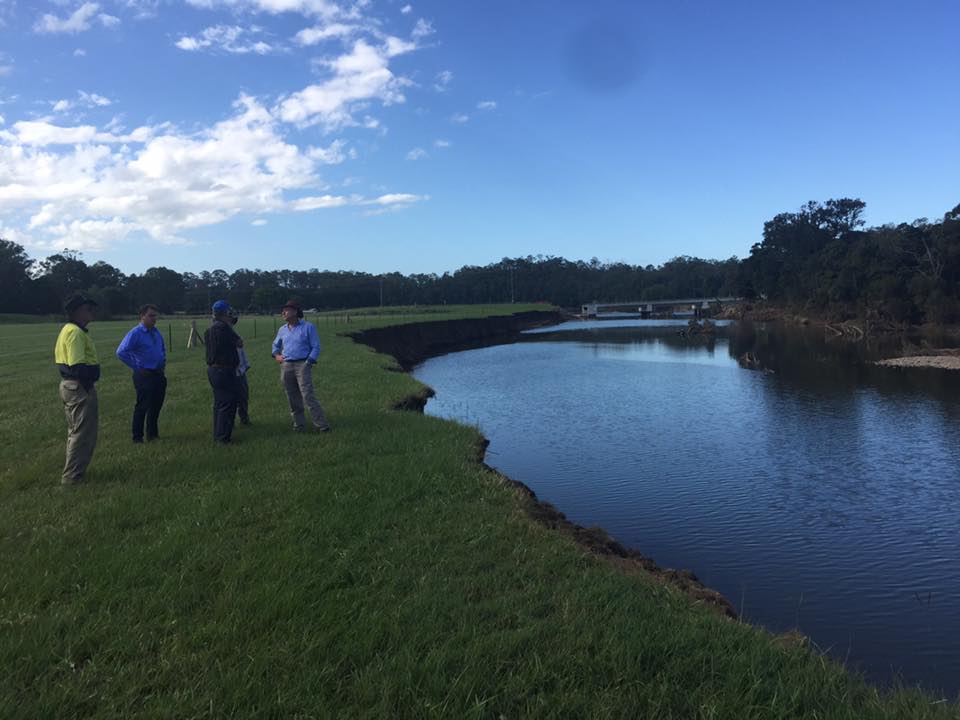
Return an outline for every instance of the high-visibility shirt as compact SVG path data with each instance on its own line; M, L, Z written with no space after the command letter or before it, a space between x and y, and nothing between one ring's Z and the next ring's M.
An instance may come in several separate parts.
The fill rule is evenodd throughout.
M55 349L55 363L68 366L81 365L99 365L99 361L94 343L86 330L73 323L67 323L62 328L57 339Z

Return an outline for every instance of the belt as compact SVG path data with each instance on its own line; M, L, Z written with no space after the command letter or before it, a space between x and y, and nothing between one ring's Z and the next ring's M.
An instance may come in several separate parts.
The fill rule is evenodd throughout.
M164 368L157 368L153 369L141 368L139 372L144 372L154 374L164 374Z
M306 361L306 358L302 358L300 359L285 359L284 362L287 363L301 363Z

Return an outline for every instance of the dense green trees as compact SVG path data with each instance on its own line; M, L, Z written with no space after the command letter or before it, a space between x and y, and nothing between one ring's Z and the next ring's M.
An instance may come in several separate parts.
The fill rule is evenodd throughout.
M925 220L865 229L862 217L865 206L861 200L845 198L808 203L795 212L782 213L764 224L762 240L753 246L747 259L708 260L681 255L657 267L570 260L549 256L506 258L485 266L465 266L451 273L401 275L340 271L239 269L231 273L220 269L182 274L164 267L152 267L140 275L127 276L104 261L88 265L78 253L66 251L33 262L19 245L0 239L0 312L56 312L69 292L81 289L96 296L106 314L128 313L144 302L156 303L164 312L206 313L214 299L225 298L242 309L273 311L289 297L296 297L308 307L331 309L363 306L545 301L572 308L589 301L614 302L731 295L760 298L810 314L867 317L902 322L960 322L960 204L936 223Z

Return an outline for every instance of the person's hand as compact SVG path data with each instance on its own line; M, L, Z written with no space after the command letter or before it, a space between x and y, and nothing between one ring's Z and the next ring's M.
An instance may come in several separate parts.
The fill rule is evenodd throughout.
M308 366L312 366L316 364L316 362L315 360L307 359L306 363L307 363Z
M274 356L278 363L283 363L284 359L285 359L283 355L282 354L278 354Z

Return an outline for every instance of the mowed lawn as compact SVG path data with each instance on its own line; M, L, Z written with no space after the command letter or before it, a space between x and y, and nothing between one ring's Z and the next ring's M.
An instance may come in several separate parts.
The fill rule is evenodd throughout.
M477 430L390 407L421 386L406 374L384 370L393 362L339 334L369 326L528 309L508 306L407 311L393 316L327 316L317 322L325 350L313 377L335 431L294 435L270 347L273 318L240 321L253 367L250 373L252 427L237 426L233 447L213 445L210 393L202 348L186 350L186 321L162 318L160 328L174 332L160 442L134 446L128 429L134 396L129 373L112 354L131 322L96 322L90 327L102 361L100 441L84 487L59 487L66 430L51 352L59 325L0 325L0 714L1 718L311 718L476 717L505 718L873 718L958 717L956 707L916 692L883 695L819 656L691 604L677 592L639 576L622 574L527 517L516 493L476 464Z

